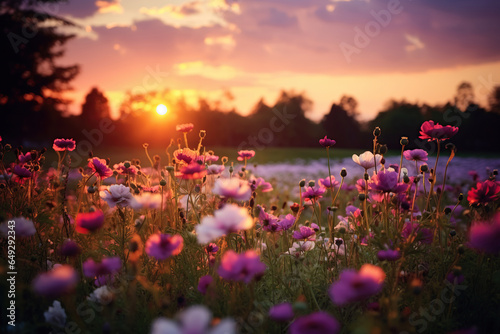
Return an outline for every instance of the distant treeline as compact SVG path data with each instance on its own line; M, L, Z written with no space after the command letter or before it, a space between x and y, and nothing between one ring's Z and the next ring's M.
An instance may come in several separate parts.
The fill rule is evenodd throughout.
M283 92L274 104L268 105L261 100L255 106L250 115L242 116L234 110L225 110L221 101L211 101L200 99L196 107L186 104L184 100L173 98L169 91L148 93L144 95L128 94L120 109L121 117L111 121L108 102L104 94L94 87L88 94L80 115L65 117L53 108L42 108L36 111L26 108L16 112L0 109L2 116L0 135L9 142L29 146L50 145L54 138L73 138L80 143L81 154L98 146L137 146L146 142L157 147L168 146L172 138L176 146L181 135L175 131L176 124L193 123L195 127L189 138L192 143L198 141L199 130L207 131L202 144L209 146L229 146L241 149L258 149L268 146L293 147L318 147L318 140L326 135L337 141L336 147L345 148L370 149L373 129L378 126L383 130L379 141L388 145L389 149L399 149L400 138L405 135L410 141L409 148L427 148L428 144L418 139L419 128L426 119L445 125L459 126L459 133L451 140L461 151L480 151L499 152L500 134L500 86L492 92L488 110L475 104L471 84L464 83L459 86L453 102L438 106L410 103L403 101L390 101L374 119L368 122L360 122L358 118L359 112L355 97L343 96L338 103L333 103L330 110L318 124L307 117L313 104L303 93ZM166 101L170 111L164 116L158 116L154 110L156 101Z

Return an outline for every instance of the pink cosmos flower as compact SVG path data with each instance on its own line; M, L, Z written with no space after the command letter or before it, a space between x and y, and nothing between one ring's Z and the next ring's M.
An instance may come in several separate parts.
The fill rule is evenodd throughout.
M53 145L53 149L56 151L63 151L67 150L68 151L72 151L76 148L76 144L74 140L72 139L55 139Z
M218 252L219 248L216 243L209 243L205 248L205 252L208 254L213 254Z
M207 171L204 166L199 164L195 162L193 162L188 165L181 167L179 172L176 173L176 176L182 179L200 179L207 175Z
M321 334L326 333L331 334L335 334L340 332L340 325L338 321L333 317L326 312L320 311L321 312L316 312L306 316L301 317L296 320L291 324L289 332L291 334Z
M30 152L25 153L27 154L20 153L18 156L19 163L22 165L26 163L31 161L32 160L32 156Z
M401 235L404 239L408 239L409 237L413 235L413 238L418 238L419 241L425 244L431 244L433 241L433 234L431 230L427 228L422 227L419 223L415 223L407 222L403 225L403 231L402 229ZM410 240L411 243L414 240Z
M278 218L270 213L266 213L264 209L260 206L257 206L260 208L259 217L259 221L262 227L262 229L268 232L277 232L282 230L282 226L278 223Z
M300 240L311 239L310 237L315 236L316 232L312 228L305 226L300 226L300 228L292 233L293 238Z
M322 198L322 196L326 191L327 190L323 187L317 185L313 187L306 187L306 189L302 194L302 198L303 198L310 201L316 201Z
M378 259L381 261L387 260L388 261L395 261L401 258L401 253L397 250L388 249L386 250L380 250L377 254Z
M96 231L102 227L104 223L104 215L102 211L96 210L97 211L86 213L78 213L76 220L75 230L79 233L88 234Z
M324 178L325 179L318 179L318 183L321 187L328 188L333 188L339 185L340 182L335 180L335 178L332 174L332 176Z
M333 283L329 290L329 294L334 304L338 306L342 306L354 302L364 300L373 295L379 293L382 289L385 278L385 272L380 267L369 264L364 264L358 273L352 269L345 269L340 275L339 280Z
M413 161L427 161L428 159L428 154L425 150L419 149L415 149L413 150L405 150L403 153L404 156L406 160Z
M267 267L260 261L259 256L255 251L251 250L241 254L238 254L232 250L230 250L225 252L222 258L221 263L218 269L218 273L223 279L237 281L241 281L247 284L254 279L260 278L264 273Z
M188 148L182 148L184 149L179 149L175 151L174 151L173 155L177 163L182 163L189 164L198 160L198 156L196 152Z
M18 238L30 237L36 233L36 229L33 222L27 218L21 217L14 217L5 222L0 225L0 234L4 236L4 237L8 237L10 231L12 230L9 226L13 226L13 230L15 232L15 237ZM14 221L16 225L9 224L8 221Z
M201 294L205 295L208 287L213 281L213 277L210 275L205 275L200 278L198 285L198 290Z
M31 171L30 171L26 168L19 165L15 165L12 171L12 172L20 178L22 179L25 178L30 178L32 175Z
M223 165L219 165L214 164L207 166L207 174L210 175L218 175L222 173L225 169L225 166Z
M468 246L477 250L483 252L491 254L496 254L500 253L500 214L496 214L493 219L489 222L480 221L478 222L474 222L470 229L469 234L469 241Z
M113 167L114 170L118 172L118 174L125 175L137 175L138 171L138 168L127 161L116 164ZM125 166L125 163L127 163L128 167Z
M446 140L450 138L455 135L458 131L458 127L448 126L450 125L443 126L438 123L433 123L435 122L431 120L423 123L421 127L420 134L419 138L429 141L435 140L442 141Z
M244 161L249 159L255 156L255 151L251 150L242 150L238 151L238 156L237 160L240 161Z
M102 179L104 179L113 175L113 170L108 167L105 159L101 159L96 157L92 157L94 158L89 159L88 167L96 174Z
M367 170L375 167L375 163L380 166L382 156L378 154L375 155L375 159L373 153L369 151L366 151L360 155L353 154L352 159L354 162Z
M180 132L187 133L193 130L194 126L192 123L185 123L187 124L182 124L176 125L176 131Z
M271 307L269 311L269 317L274 320L277 321L289 321L293 319L294 315L293 309L291 304L286 302L284 303L278 304Z
M371 181L369 184L370 189L376 191L388 193L390 192L395 193L400 193L404 192L408 190L409 184L405 184L404 182L398 183L398 173L394 171L388 170L382 170L372 176Z
M336 141L328 138L327 137L326 135L324 138L319 140L320 145L324 147L330 147L336 144Z
M251 198L252 191L247 181L245 181L234 177L226 179L221 178L217 179L212 190L213 193L222 197L226 198L230 198L239 201L247 201Z
M146 243L146 254L155 258L160 261L179 254L182 250L184 245L184 241L181 235L177 235L172 236L169 234L161 234L157 233L150 236Z
M109 275L117 273L121 269L122 265L120 257L117 256L113 257L102 258L101 262L96 262L91 258L87 259L82 265L83 275L90 278L94 278Z
M60 248L59 252L62 256L71 257L75 256L81 253L81 249L80 247L75 241L68 239L63 242L63 243Z
M200 224L195 227L198 243L205 244L210 242L224 235L242 230L249 230L254 224L252 217L248 214L248 210L233 204L226 204L224 207L214 212L214 216L207 216L203 217Z
M471 206L472 205L487 205L487 204L495 201L500 198L500 186L498 182L491 180L485 180L487 181L477 183L476 188L472 188L469 190L467 198Z
M217 156L213 154L206 152L202 155L198 156L197 160L200 160L205 163L214 162L215 162L219 160L219 156Z
M78 275L74 268L68 265L55 265L53 269L47 272L39 274L33 281L32 285L34 290L37 294L49 297L56 298L73 290L78 282Z
M260 189L263 193L272 191L273 189L272 185L268 182L267 182L261 177L256 178L252 177L249 182L251 187L253 191L257 191L255 190Z
M291 214L287 214L286 216L281 215L279 218L278 224L280 225L282 230L287 230L291 228L294 224L296 220L296 218L295 216Z

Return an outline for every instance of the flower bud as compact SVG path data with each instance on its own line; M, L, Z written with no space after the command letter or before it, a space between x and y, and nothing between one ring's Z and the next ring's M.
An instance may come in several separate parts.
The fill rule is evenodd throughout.
M452 208L447 207L444 209L444 213L447 215L450 214L452 210L450 209Z
M365 201L366 199L366 197L364 193L362 193L358 195L358 199L361 201Z
M206 131L204 130L200 130L199 135L199 137L203 139L206 135Z
M9 144L6 144L4 148L6 152L10 151L12 148L13 147Z
M408 145L409 142L408 137L401 137L400 143L403 147L404 146Z
M124 163L124 167L126 168L130 168L131 166L130 161L129 163L128 161Z
M460 193L458 197L458 201L462 201L464 197L463 193Z
M96 189L92 186L90 186L87 188L87 192L91 194L95 193Z
M306 182L306 181L307 180L303 179L299 182L299 186L302 187L304 187Z
M340 239L336 239L335 242L335 244L339 247L343 244L343 240L339 238Z
M465 248L463 244L460 244L458 247L458 253L460 254L464 254L465 252Z
M449 233L451 237L454 237L456 235L456 231L455 230L451 230Z
M369 174L365 172L364 175L364 180L367 181L369 180Z
M234 169L233 166L230 166L229 169L229 173L233 173Z
M345 168L342 168L341 172L340 173L341 177L343 177L343 178L347 176L347 172Z
M242 172L245 172L246 170L245 166L244 168L243 166L241 169Z
M420 172L423 173L427 172L428 170L428 165L424 164L420 166Z
M388 150L387 145L383 144L384 145L380 145L379 150L378 150L381 155L384 155L387 151Z
M381 132L381 129L378 127L376 127L373 132L373 136L376 137L380 136Z
M380 161L381 164L384 165L385 165L386 160L384 159L386 158L382 158Z
M342 228L338 228L340 229L338 230L340 234L345 234L346 232L346 231L345 227L340 227Z
M314 180L310 180L308 183L309 188L310 187L314 187L315 185L315 181Z
M496 169L493 170L493 175L496 176L498 175L498 170Z
M404 183L408 184L410 181L410 179L406 174L403 178Z
M164 185L165 187L167 183L165 179L161 179L163 180L160 180L160 186L164 187Z
M173 172L174 171L174 167L172 166L167 166L166 169L168 172Z

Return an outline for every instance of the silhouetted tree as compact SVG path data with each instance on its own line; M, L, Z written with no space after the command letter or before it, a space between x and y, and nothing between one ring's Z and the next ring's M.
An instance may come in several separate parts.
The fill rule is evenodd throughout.
M337 140L336 147L345 148L356 148L361 146L361 131L359 122L354 118L357 114L357 102L353 97L343 96L338 104L333 103L329 113L324 116L320 123L326 134L329 138Z
M496 86L493 90L488 98L489 105L490 109L490 111L500 114L500 86Z
M85 101L82 105L81 117L85 125L96 126L102 118L110 118L110 109L108 103L108 99L104 95L98 88L94 87L86 96Z

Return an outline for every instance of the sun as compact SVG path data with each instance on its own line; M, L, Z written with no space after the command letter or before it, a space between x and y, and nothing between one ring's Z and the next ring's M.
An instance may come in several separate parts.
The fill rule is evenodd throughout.
M156 108L156 112L160 115L165 115L167 112L168 111L166 106L163 104L159 104Z

